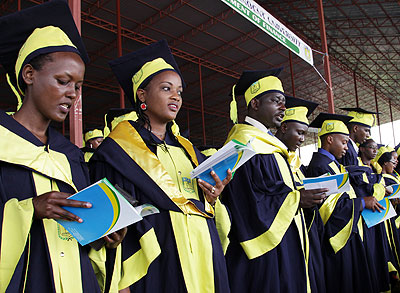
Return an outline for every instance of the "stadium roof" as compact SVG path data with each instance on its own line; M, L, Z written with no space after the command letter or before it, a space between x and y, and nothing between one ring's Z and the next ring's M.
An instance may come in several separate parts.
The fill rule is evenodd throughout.
M221 1L213 0L120 0L122 54L133 51L157 40L164 38L169 42L188 86L184 93L184 103L177 120L182 130L190 129L190 139L196 144L218 145L223 143L231 124L229 117L230 90L242 71L285 66L281 76L286 93L321 103L311 119L321 111L328 112L326 85L314 68L247 20ZM400 112L400 89L397 85L400 75L400 5L398 1L337 1L324 1L325 22L336 114L345 114L339 107L359 107L376 111L375 95L377 98L380 123L396 120ZM117 0L82 0L81 4L82 35L91 59L86 71L86 76L83 92L83 114L85 127L103 123L103 117L109 108L119 107L119 87L107 63L118 56L117 19ZM315 51L322 51L318 16L317 1L258 0L257 2L314 49L314 66L324 76L323 55ZM0 16L16 11L19 1L22 9L43 2L35 0L3 0L0 4ZM0 80L1 97L0 107L4 109L15 108L16 103L2 73ZM239 105L241 119L245 112L245 104L242 98ZM206 141L203 136L203 120L205 129ZM125 100L126 106L130 107L129 102Z

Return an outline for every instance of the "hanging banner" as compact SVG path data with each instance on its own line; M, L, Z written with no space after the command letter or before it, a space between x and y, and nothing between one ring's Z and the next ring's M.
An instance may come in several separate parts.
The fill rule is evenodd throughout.
M244 17L257 26L276 40L296 54L301 58L311 65L313 65L313 59L311 47L304 42L286 27L253 0L220 0L232 8Z

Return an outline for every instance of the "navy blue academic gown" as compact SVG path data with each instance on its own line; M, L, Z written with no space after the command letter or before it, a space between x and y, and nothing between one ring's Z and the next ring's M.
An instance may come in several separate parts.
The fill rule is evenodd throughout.
M393 217L386 221L386 224L388 228L389 238L391 244L391 248L393 253L396 260L396 264L397 264L396 268L399 269L400 265L400 231L397 227L398 224L395 223L399 221L399 213L400 209L398 204L395 208L397 215L396 217ZM393 174L383 174L384 181L386 186L397 184L399 184L400 178L399 179L398 174L395 173Z
M340 159L338 161L341 165L346 166L358 165L358 154L354 148L353 143L349 140L347 144L348 148L345 155Z
M398 266L397 261L390 247L389 241L384 222L369 228L368 228L363 219L363 229L364 233L363 237L370 268L372 273L376 278L377 285L380 292L388 291L390 288L390 282L388 268L388 261L398 270ZM350 175L350 180L357 197L376 196L379 201L384 195L384 190L378 190L374 189L374 184L381 184L382 175L380 174L373 173L371 168L367 166L361 166L359 162L359 166L350 166L346 168Z
M322 293L326 292L325 276L324 269L324 264L321 245L324 233L324 226L321 218L319 214L318 206L311 208L302 208L304 214L306 226L308 233L309 246L308 273L310 282L311 292ZM303 186L303 179L305 178L307 169L302 163L298 169L291 164L291 166L295 172L294 173L294 178L296 182L299 187Z
M141 204L151 204L159 209L160 213L147 216L143 220L128 227L128 232L122 244L122 263L123 279L129 278L125 283L129 285L132 292L187 292L187 281L182 270L178 246L177 233L190 234L190 231L177 231L172 222L172 213L183 213L178 207L156 182L149 175L152 170L143 169L138 165L153 160L155 169L161 165L156 156L156 146L164 143L146 129L131 121L124 121L106 138L96 151L89 163L92 180L96 181L105 177L113 184L122 188ZM210 288L217 292L230 292L224 255L214 219L210 217L205 220L212 247L212 267L214 279L207 280ZM194 206L205 213L205 200L199 187L200 200L190 199ZM165 139L165 147L174 146L183 147L169 131ZM193 159L192 155L198 159L199 163L204 159L203 155L189 144L194 153L186 153L187 157ZM201 247L193 247L193 253L201 254ZM144 254L148 257L135 260L136 254ZM193 268L200 276L202 268ZM187 214L187 221L190 221L190 214ZM153 238L147 237L153 233ZM138 153L138 157L133 156Z
M357 224L360 218L361 199L357 198L351 199L346 192L341 195L331 195L320 208L320 213L322 220L325 216L324 232L322 244L322 248L324 260L326 286L327 292L378 292L371 281L372 275L369 266L364 246L358 230ZM335 164L334 170L341 167L327 156L315 151L307 169L307 177L316 177L327 173L336 174L329 164ZM351 228L344 238L334 240L345 227ZM333 199L337 196L337 201L331 209L326 209L328 201ZM331 215L326 218L326 213ZM350 222L351 226L345 226L349 224Z
M230 243L226 256L230 284L232 292L307 292L307 282L305 258L302 247L302 239L307 239L305 223L301 218L296 222L294 217L299 217L300 212L298 208L299 192L294 188L295 182L290 167L284 155L280 153L259 154L249 160L236 171L233 179L225 188L222 200L228 207L232 216L232 227L229 235ZM274 137L263 132L250 125L236 124L231 131L228 140L237 139L243 143L253 136L262 138L264 144L260 148L260 152L279 146L276 150L285 153L286 147Z
M89 176L81 151L74 145L52 128L48 128L48 142L46 146L24 127L2 111L0 111L0 135L2 152L0 162L0 229L2 244L6 245L9 240L17 235L21 235L6 251L4 245L0 249L2 256L7 255L0 260L0 265L3 274L12 275L11 280L1 279L0 283L7 288L5 292L55 292L55 287L53 279L53 265L57 266L57 260L51 258L50 253L54 251L50 251L47 238L54 235L45 235L44 220L33 219L33 207L30 219L24 220L24 210L30 207L29 199L38 196L34 176L42 176L54 180L60 192L74 193L74 189L68 184L52 176L51 168L42 159L49 153L52 160L57 160L56 153L66 157L68 166L64 165L65 169L52 169L58 172L70 169L73 183L78 190L87 186L89 182ZM89 247L83 247L77 244L79 251L79 259L76 267L71 260L68 265L70 270L81 270L82 292L101 292L88 256ZM69 233L61 232L63 227L59 227L58 232L59 241L75 241ZM22 223L12 231L13 235L5 234L11 219ZM24 235L23 230L27 228L28 238L23 243ZM17 262L13 263L11 259L14 253L17 257ZM59 257L60 252L55 251L56 256ZM63 257L69 257L67 252Z

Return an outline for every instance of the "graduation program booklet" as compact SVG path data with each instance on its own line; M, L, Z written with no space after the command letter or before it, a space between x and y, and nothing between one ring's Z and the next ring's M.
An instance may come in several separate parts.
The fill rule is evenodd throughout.
M227 170L231 168L232 174L242 165L257 153L254 150L251 145L252 139L251 139L245 144L241 143L237 140L233 139L224 146L214 154L194 169L191 173L191 178L198 178L207 182L212 185L217 184L210 174L211 171L214 171L219 177L222 181L227 175Z
M364 208L364 209L361 214L368 228L372 227L380 223L397 215L397 214L392 205L388 197L385 197L385 198L379 201L379 202L385 209L380 212L378 211L373 212L372 210Z
M350 191L349 173L339 173L341 174L329 175L330 174L319 176L321 177L303 178L303 182L305 190L309 190L323 188L328 188L328 191L326 193L327 196L333 194L335 194Z
M389 190L392 191L390 195L386 196L385 198L391 199L400 198L400 184L394 184L396 185L391 185L386 187L387 189L390 188Z
M75 221L55 220L61 225L82 245L85 245L143 219L144 216L151 214L158 213L158 209L151 205L147 204L137 207L132 206L118 190L105 178L69 197L71 199L90 202L92 207L88 208L63 207L63 208L80 217L84 222L80 223Z

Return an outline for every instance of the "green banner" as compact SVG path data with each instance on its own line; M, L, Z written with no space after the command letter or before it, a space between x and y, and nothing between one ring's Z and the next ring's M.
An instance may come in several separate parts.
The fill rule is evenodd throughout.
M309 46L275 18L253 0L220 0L222 1L265 32L300 57L308 63L313 65L313 59L311 47Z

